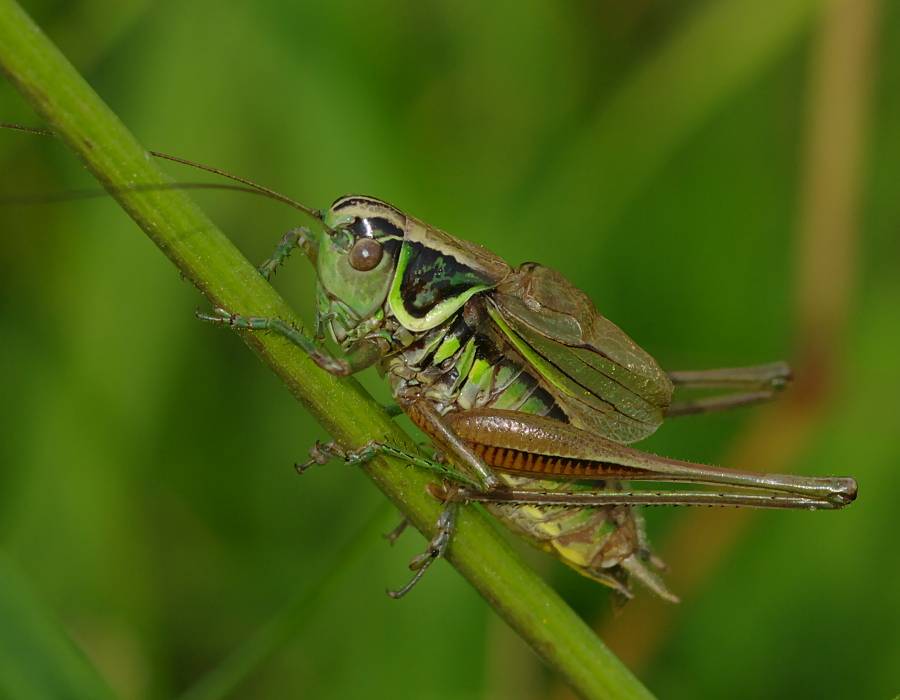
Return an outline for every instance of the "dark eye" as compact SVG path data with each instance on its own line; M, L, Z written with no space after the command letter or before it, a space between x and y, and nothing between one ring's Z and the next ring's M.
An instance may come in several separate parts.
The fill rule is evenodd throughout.
M383 246L376 240L369 238L360 238L354 244L349 253L349 263L356 271L371 271L381 262L383 255Z

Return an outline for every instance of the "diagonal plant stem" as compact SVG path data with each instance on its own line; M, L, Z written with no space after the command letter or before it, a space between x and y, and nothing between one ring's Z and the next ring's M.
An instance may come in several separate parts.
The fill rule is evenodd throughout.
M172 190L129 192L128 188L169 182L132 135L49 40L13 0L0 0L0 67L29 102L179 270L215 305L239 314L278 317L299 325L294 313L246 259L183 192ZM650 694L600 641L592 630L513 552L484 515L469 507L463 508L448 559L541 658L585 698L648 698ZM416 449L412 441L354 381L340 380L320 370L290 343L274 335L244 334L243 339L282 380L291 392L341 444L355 448L371 440L386 441L408 450ZM364 469L374 482L426 537L431 535L441 506L425 492L430 477L390 459L380 458Z

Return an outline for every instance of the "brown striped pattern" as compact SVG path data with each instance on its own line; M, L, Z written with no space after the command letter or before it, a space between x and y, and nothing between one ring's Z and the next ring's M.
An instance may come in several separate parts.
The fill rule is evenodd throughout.
M588 479L599 477L625 477L646 472L636 468L590 460L546 455L472 442L469 447L489 466L507 472L520 474L546 476L561 478Z

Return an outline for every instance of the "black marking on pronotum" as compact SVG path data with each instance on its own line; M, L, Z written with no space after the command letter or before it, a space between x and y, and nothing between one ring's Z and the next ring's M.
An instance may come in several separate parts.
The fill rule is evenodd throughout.
M449 255L415 242L406 241L406 245L410 246L410 256L403 274L401 292L405 308L413 317L422 318L441 301L457 296L474 286L490 284L489 280Z
M382 241L386 257L387 255L395 261L399 255L401 244L400 240L389 239L389 240Z
M383 217L366 217L364 218L358 218L347 228L357 237L365 237L381 239L387 236L399 239L403 239L404 235L402 230L391 222Z

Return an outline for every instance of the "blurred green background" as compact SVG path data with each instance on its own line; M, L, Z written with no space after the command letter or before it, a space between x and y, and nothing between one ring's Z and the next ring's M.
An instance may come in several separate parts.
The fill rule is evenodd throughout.
M643 2L328 3L96 0L26 3L27 8L144 144L247 176L317 207L348 191L375 194L456 235L483 243L511 261L537 260L561 270L667 367L683 369L792 359L797 385L775 406L666 424L646 447L688 459L810 474L853 474L860 482L860 501L842 513L806 513L657 509L646 512L652 540L672 568L668 580L685 601L675 608L640 597L613 616L606 591L540 554L525 552L653 691L663 697L891 697L900 690L900 562L895 530L900 444L896 403L900 387L900 4L880 0ZM65 646L38 651L57 623L29 624L32 614L58 621L116 694L124 698L222 697L194 686L213 671L235 697L382 698L566 698L570 696L450 567L439 563L410 597L397 604L383 590L406 580L406 562L424 543L412 533L390 549L378 535L393 525L393 511L362 474L335 464L296 478L291 466L323 433L236 337L193 320L202 299L110 200L0 208L0 359L4 368L0 442L1 636L20 656L0 661L0 690L26 696L21 676L64 680ZM95 186L61 143L0 131L0 195L44 194ZM260 260L297 220L294 211L245 195L209 192L196 197L252 260ZM295 260L275 283L306 318L311 318L314 280L306 261ZM7 84L0 85L0 120L37 123L27 106ZM381 400L388 396L373 372L362 380ZM203 174L172 168L182 181L207 181Z

